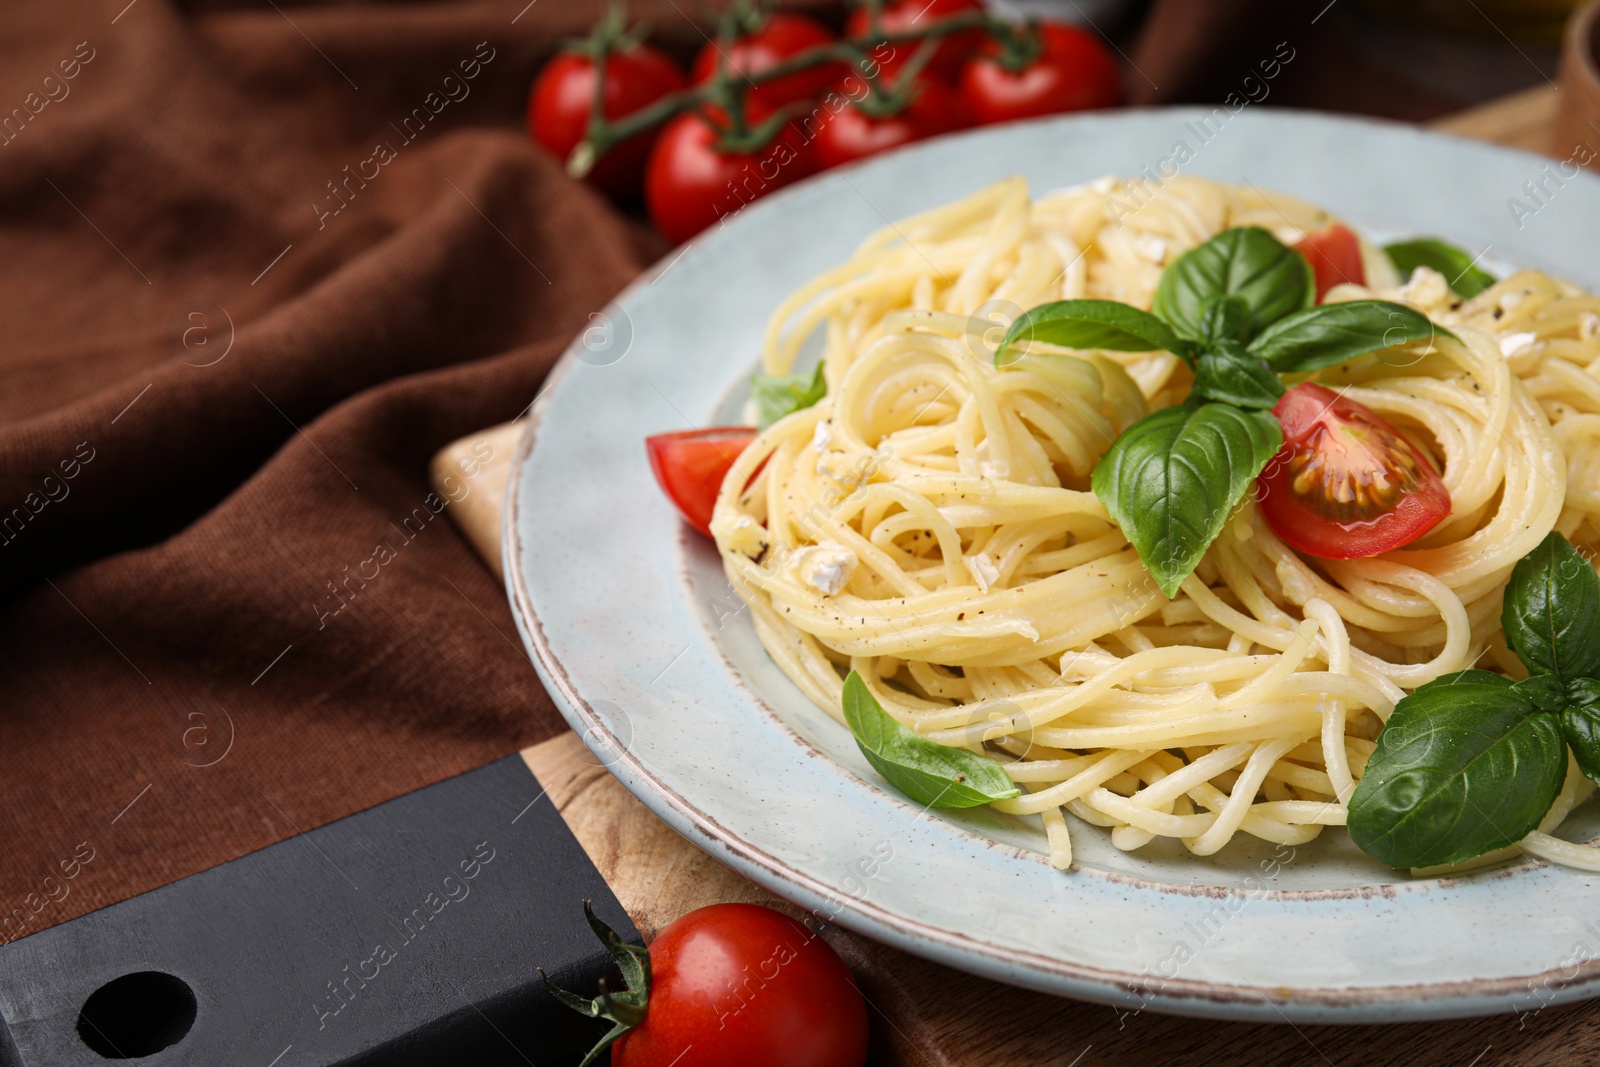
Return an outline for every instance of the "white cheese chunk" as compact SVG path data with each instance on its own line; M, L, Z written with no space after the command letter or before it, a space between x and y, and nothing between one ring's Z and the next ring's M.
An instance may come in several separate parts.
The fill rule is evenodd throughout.
M795 554L793 564L796 575L801 582L811 587L824 596L835 596L845 587L859 562L854 552L832 541L806 547Z
M811 445L819 453L825 451L831 443L831 429L829 420L823 418L815 426Z
M1010 476L1010 468L1009 463L994 457L990 440L986 438L975 448L975 455L978 461L978 472L980 476L985 478L1005 480Z
M731 522L712 522L712 532L717 541L726 548L752 559L758 558L768 547L767 534L765 528L749 516L742 515Z
M1000 577L1000 573L996 565L987 554L981 554L963 557L966 568L980 588L983 593L989 592L992 586L998 584Z
M1539 340L1537 334L1532 332L1515 332L1498 337L1498 342L1503 354L1508 357L1514 356L1531 347Z
M1409 280L1399 289L1399 295L1402 300L1423 308L1431 308L1447 302L1450 297L1449 284L1440 272L1426 266L1418 266L1412 273Z
M1164 261L1168 248L1168 242L1161 237L1151 234L1142 234L1133 239L1132 244L1134 251L1142 258L1154 263L1160 264Z

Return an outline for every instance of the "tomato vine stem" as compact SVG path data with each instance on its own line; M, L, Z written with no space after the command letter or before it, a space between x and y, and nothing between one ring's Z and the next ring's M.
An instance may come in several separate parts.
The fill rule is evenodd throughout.
M778 135L790 115L782 112L751 127L748 112L749 90L825 64L842 64L860 73L870 86L865 111L876 119L900 112L915 96L916 75L931 59L938 41L950 35L980 28L1001 42L1002 51L1017 54L1019 39L1030 31L982 12L966 12L934 20L915 30L885 33L879 30L881 0L867 0L868 32L806 49L757 73L728 71L725 47L718 47L723 59L713 80L665 96L644 108L613 121L604 115L606 69L608 56L631 46L614 13L606 18L589 38L571 47L594 60L594 101L585 138L573 149L566 162L567 173L577 179L585 176L606 151L689 110L713 107L724 113L719 140L728 151L756 152ZM900 72L892 89L884 90L877 84L883 61L875 53L882 45L918 44L918 50ZM718 35L723 44L732 43L738 27L728 22Z

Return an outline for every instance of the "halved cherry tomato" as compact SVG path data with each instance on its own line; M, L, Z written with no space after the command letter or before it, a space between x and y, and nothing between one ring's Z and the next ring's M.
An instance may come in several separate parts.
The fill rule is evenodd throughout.
M868 1049L868 1021L865 1003L843 961L818 934L778 911L757 905L730 903L698 908L668 925L649 945L651 975L643 1020L623 1034L610 1049L613 1067L864 1067Z
M831 43L836 39L828 29L805 15L779 11L771 14L760 29L735 41L730 48L722 49L719 43L707 43L697 55L692 67L692 81L698 85L713 79L720 59L733 75L759 73L810 48ZM841 74L839 64L822 64L749 89L750 97L774 109L789 104L818 98Z
M1122 96L1118 68L1109 51L1095 35L1064 23L1039 22L1041 51L1026 68L1014 73L1001 63L999 43L987 41L980 54L968 60L961 72L961 92L973 116L981 123L988 124L1072 111L1115 106Z
M883 34L896 34L925 29L938 20L970 12L983 12L983 0L899 0L885 5L880 13L879 28ZM980 30L974 29L950 34L941 41L927 69L943 79L954 79L967 56L983 44L986 35ZM916 42L893 44L891 53L874 52L874 57L887 72L899 68L919 46ZM847 20L846 31L850 37L864 38L870 31L869 13L865 7L858 7Z
M924 75L917 79L915 94L904 109L893 115L882 118L873 117L853 102L824 118L817 129L813 146L817 164L823 168L834 167L935 135L959 129L966 125L966 111L959 96L946 85ZM891 84L887 77L882 84Z
M1285 443L1258 479L1258 502L1270 527L1287 545L1316 556L1338 560L1373 556L1417 541L1450 513L1450 493L1428 459L1371 409L1315 383L1302 383L1289 390L1272 409L1282 426Z
M535 81L529 98L527 119L530 136L563 164L586 134L594 98L594 60L580 53L562 52L549 61ZM645 43L628 50L611 53L607 57L604 114L612 120L631 114L684 87L683 75L667 55ZM619 199L637 195L645 162L658 131L650 129L618 145L599 159L585 179Z
M756 436L757 431L749 427L718 427L709 429L684 431L653 436L646 439L650 464L660 487L677 507L684 519L702 533L710 536L709 527L717 495L725 476L737 458Z
M727 118L721 110L707 106L705 116L697 112L684 113L668 123L650 157L645 174L645 198L653 222L669 240L679 244L738 210L750 202L812 173L815 167L813 151L791 120L768 146L752 153L724 152L717 146ZM746 114L751 125L758 125L771 114L757 101L747 101Z
M1359 238L1353 231L1343 225L1334 224L1307 235L1294 247L1311 263L1315 277L1316 289L1316 302L1320 304L1328 291L1334 286L1343 283L1365 284L1366 280Z

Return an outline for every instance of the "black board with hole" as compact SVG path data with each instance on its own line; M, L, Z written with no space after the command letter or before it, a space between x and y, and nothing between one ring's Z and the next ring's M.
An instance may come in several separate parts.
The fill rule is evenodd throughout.
M557 1005L537 981L536 966L570 989L593 990L609 961L582 917L581 901L591 898L604 921L637 940L633 926L520 758L513 756L0 948L0 1067L76 1067L136 1058L141 1064L272 1067L380 1067L391 1064L553 1065L576 1062L604 1028Z

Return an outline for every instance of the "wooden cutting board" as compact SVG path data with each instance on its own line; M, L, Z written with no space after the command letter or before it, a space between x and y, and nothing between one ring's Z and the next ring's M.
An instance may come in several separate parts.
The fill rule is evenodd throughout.
M1543 1011L1533 990L1521 1014L1445 1023L1347 1027L1231 1023L1134 1013L1012 988L949 969L838 930L829 938L854 970L873 1009L874 1064L913 1067L1044 1065L1068 1067L1161 1063L1163 1067L1241 1062L1246 1059L1275 1065L1389 1063L1473 1067L1600 1062L1600 1002ZM623 789L570 731L521 753L645 937L691 909L717 901L761 901L799 913L681 838ZM491 491L471 494L450 511L491 570L501 574L500 527L503 491L521 426L512 422L448 445L433 461L434 486L463 458L493 454L484 471ZM1542 87L1446 119L1434 125L1445 132L1546 152L1558 100L1554 88Z

